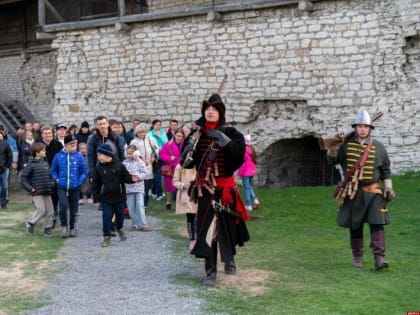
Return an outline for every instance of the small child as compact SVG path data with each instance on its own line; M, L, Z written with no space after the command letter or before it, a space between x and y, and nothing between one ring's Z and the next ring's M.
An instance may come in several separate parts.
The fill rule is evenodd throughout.
M148 232L152 230L151 228L147 226L144 204L144 179L146 178L147 174L145 163L139 157L140 154L137 150L136 145L129 145L126 149L126 157L127 159L122 162L126 168L131 175L136 175L142 180L133 184L125 184L127 195L127 204L132 222L132 226L129 230L134 231L139 230L143 232Z
M59 200L59 211L61 226L61 236L64 238L68 236L71 237L76 237L77 233L75 228L76 218L76 214L78 210L78 204L80 191L80 187L85 181L87 176L88 170L87 166L83 157L77 150L77 138L73 135L67 135L64 139L64 148L55 155L51 167L51 174L54 180L57 184L57 192ZM67 212L69 208L69 223Z
M244 158L244 162L238 170L238 174L242 179L243 188L245 199L245 207L247 211L251 211L255 209L259 208L260 204L253 189L253 178L256 174L257 162L257 154L255 149L251 143L251 135L244 135L246 145L246 149Z
M54 185L50 173L49 165L45 159L46 155L46 146L44 143L36 142L30 146L30 150L32 158L30 158L26 166L21 173L21 183L25 190L29 192L33 195L33 202L36 208L36 209L27 223L26 228L26 233L29 235L34 235L34 226L40 219L44 218L44 235L48 237L52 235L51 229L53 225L53 205L51 197Z
M88 177L82 185L80 190L80 194L79 205L83 205L85 197L86 198L87 198L88 203L93 203L91 196L91 184L89 179L88 180ZM85 160L86 164L88 163L87 158L87 144L85 143L79 143L78 146L78 151L81 153Z
M109 247L111 240L111 230L112 218L115 213L117 232L122 242L127 239L123 229L124 217L124 210L126 195L124 183L135 183L141 179L136 175L131 175L120 161L114 161L112 147L106 143L101 145L97 149L97 157L99 162L94 171L92 183L92 189L93 199L95 203L101 203L102 209L102 219L104 240L101 244L102 247Z

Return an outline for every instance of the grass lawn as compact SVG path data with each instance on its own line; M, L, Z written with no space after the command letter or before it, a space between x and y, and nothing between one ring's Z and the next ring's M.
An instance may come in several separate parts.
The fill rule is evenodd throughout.
M369 227L365 225L365 246L364 267L359 269L351 266L352 257L348 230L337 226L335 222L337 202L331 198L333 187L311 187L263 190L256 190L263 207L251 213L263 216L263 220L247 222L252 239L244 247L239 249L236 257L239 281L228 281L228 277L219 272L220 279L216 288L202 288L199 295L206 298L208 305L205 312L211 314L343 314L347 315L376 314L404 314L408 311L420 311L420 213L419 209L420 197L420 173L394 177L394 187L398 198L389 205L392 224L385 227L387 254L390 269L375 272L373 257L369 244L370 240ZM182 227L185 223L185 216L175 216L162 210L165 204L153 202L151 212L173 224L174 216ZM195 276L184 276L181 280L201 288L201 280ZM179 250L185 251L186 242L185 237L181 237Z
M34 207L31 202L31 197L26 193L19 191L11 192L11 200L8 205L8 208L0 210L0 299L0 314L17 314L23 310L39 307L48 302L44 300L39 300L39 294L45 287L47 282L57 270L57 266L53 263L58 256L58 252L63 244L63 240L55 235L49 238L43 236L42 223L36 225L34 237L25 235L25 226L28 219L34 210Z
M363 268L358 269L351 266L352 259L348 230L335 225L337 202L331 198L333 187L312 187L277 189L260 189L256 192L263 206L251 214L263 216L263 220L247 222L252 240L239 250L236 259L239 274L235 276L226 276L219 271L217 286L213 288L202 287L200 276L195 272L178 275L173 279L198 288L197 294L208 302L203 312L207 314L331 314L356 315L369 314L405 315L407 311L420 311L420 173L412 173L404 176L394 177L394 187L398 198L389 205L392 223L385 228L388 261L391 268L376 272L373 267L373 256L369 247L369 228L365 224L365 252ZM25 223L34 208L28 198L17 201L13 195L7 210L0 210L0 314L14 314L49 302L42 300L36 302L36 298L57 267L56 260L64 240L59 237L45 238L39 226L34 237L24 235ZM164 233L174 239L174 252L192 260L186 249L188 242L185 233L185 216L177 216L165 209L165 202L151 201L149 214L163 219ZM197 267L202 269L203 261L197 259Z

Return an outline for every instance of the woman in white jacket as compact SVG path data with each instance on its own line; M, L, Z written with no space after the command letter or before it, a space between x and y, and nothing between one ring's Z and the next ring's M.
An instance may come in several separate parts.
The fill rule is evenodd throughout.
M144 195L144 207L147 209L149 197L149 191L151 188L153 181L153 163L158 155L159 151L158 147L154 139L147 135L147 131L149 130L149 126L145 123L141 123L137 125L134 131L134 137L132 141L131 139L130 145L135 145L140 154L140 158L142 159L146 166L147 175L144 181L145 190Z

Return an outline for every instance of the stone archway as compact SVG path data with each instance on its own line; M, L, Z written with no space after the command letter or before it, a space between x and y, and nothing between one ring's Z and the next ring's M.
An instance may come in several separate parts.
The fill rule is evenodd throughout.
M333 176L332 167L327 164L326 151L320 150L317 138L309 136L301 138L279 140L268 147L260 156L260 169L258 177L258 181L262 186L271 187L307 186L328 185L333 181Z

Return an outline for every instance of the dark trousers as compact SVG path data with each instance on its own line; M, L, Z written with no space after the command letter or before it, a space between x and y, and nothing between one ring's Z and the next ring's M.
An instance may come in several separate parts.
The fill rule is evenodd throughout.
M145 193L144 196L144 206L146 207L148 206L149 196L149 191L151 188L153 184L153 179L145 179L144 182Z
M362 227L358 229L350 229L350 238L353 239L363 239L363 224ZM370 232L373 233L379 231L383 231L384 229L383 225L379 224L370 224Z
M76 214L78 210L78 205L80 189L68 189L58 188L57 192L59 200L59 212L61 224L62 227L66 227L69 226L70 230L74 229L75 225ZM69 209L70 217L68 225L67 209Z
M101 202L102 210L103 232L103 236L111 236L111 232L112 218L115 213L116 220L115 224L118 231L119 230L123 228L124 217L125 219L124 212L125 202L116 203L112 204L103 202Z
M158 197L162 196L163 195L162 182L162 178L160 173L159 171L153 173L153 182L152 193Z

